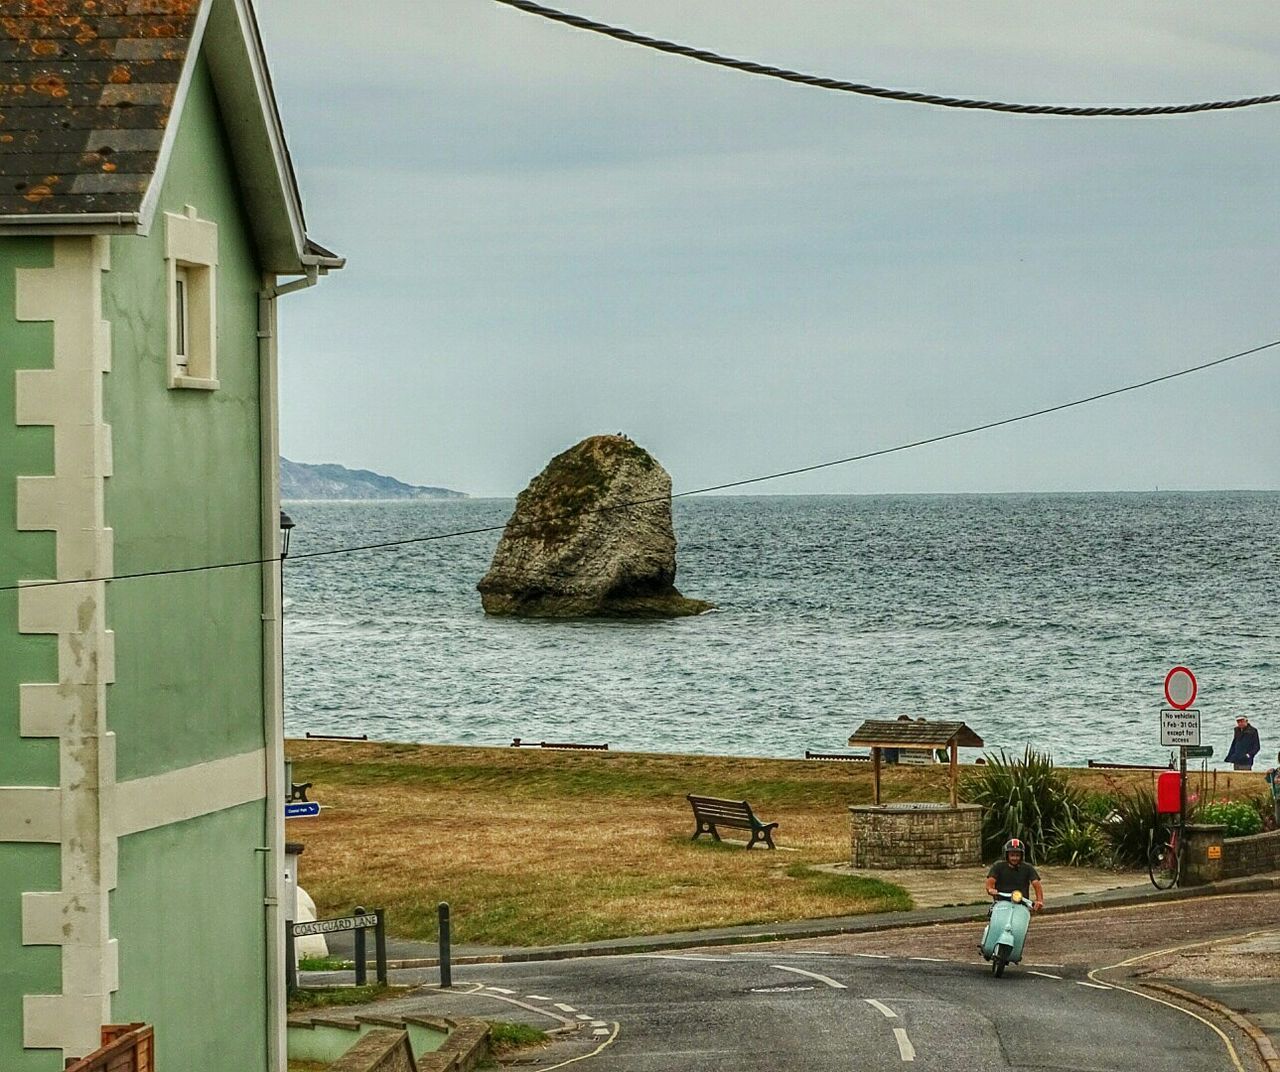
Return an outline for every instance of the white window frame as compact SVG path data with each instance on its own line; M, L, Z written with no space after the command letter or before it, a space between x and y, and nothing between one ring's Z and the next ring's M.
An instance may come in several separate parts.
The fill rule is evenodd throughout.
M168 344L168 385L170 389L216 390L220 386L217 376L217 302L218 231L216 223L199 218L195 207L187 205L184 214L165 213Z

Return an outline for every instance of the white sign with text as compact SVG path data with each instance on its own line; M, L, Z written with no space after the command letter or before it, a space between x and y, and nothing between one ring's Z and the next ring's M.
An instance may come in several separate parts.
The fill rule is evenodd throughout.
M1167 747L1196 746L1201 744L1200 731L1200 714L1198 709L1186 709L1182 710L1165 708L1161 710L1160 731L1160 744Z

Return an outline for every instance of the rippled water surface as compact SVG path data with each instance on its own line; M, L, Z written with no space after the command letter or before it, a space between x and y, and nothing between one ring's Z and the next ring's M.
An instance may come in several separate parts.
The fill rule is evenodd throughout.
M1260 729L1265 753L1280 747L1276 692L1280 639L1279 493L703 498L675 502L680 590L721 608L698 618L651 622L494 620L484 617L475 588L497 546L497 532L409 545L394 550L288 561L286 584L287 731L367 734L376 739L509 745L511 738L609 743L612 749L788 756L840 748L862 718L910 716L966 720L994 748L1042 747L1066 763L1098 758L1164 762L1157 731L1164 673L1177 662L1191 666L1199 680L1204 739L1221 759L1236 715L1247 714ZM513 507L510 499L444 502L292 504L294 553L503 524Z

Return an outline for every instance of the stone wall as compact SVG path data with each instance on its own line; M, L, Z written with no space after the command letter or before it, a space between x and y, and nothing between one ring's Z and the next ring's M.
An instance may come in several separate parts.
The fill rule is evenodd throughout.
M942 869L971 866L981 863L981 830L983 809L977 805L963 804L954 809L946 805L900 803L883 805L850 805L851 863L854 868L888 869L911 868Z
M1225 826L1214 824L1188 824L1183 863L1182 884L1186 886L1200 885L1220 879L1241 877L1280 870L1280 831L1272 831L1244 837L1225 838Z
M1280 870L1280 831L1272 831L1249 836L1225 839L1223 843L1223 878L1233 878Z
M417 1072L409 1037L406 1031L375 1029L366 1034L331 1067L331 1072Z

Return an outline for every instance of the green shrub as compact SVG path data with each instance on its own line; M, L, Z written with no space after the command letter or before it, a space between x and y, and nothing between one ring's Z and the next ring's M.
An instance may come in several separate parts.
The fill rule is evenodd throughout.
M1225 825L1225 837L1237 837L1260 833L1263 827L1263 820L1254 804L1248 801L1235 801L1224 799L1201 804L1196 815L1197 822Z
M1075 866L1101 862L1107 855L1108 843L1099 826L1082 815L1078 820L1069 821L1056 831L1054 839L1049 846L1048 857L1051 862Z
M988 755L986 764L966 771L960 783L965 801L983 806L983 849L987 858L996 858L1007 838L1018 837L1027 842L1029 862L1042 862L1051 855L1062 834L1071 828L1076 845L1081 840L1078 828L1082 821L1084 798L1079 790L1071 786L1065 774L1055 769L1051 755L1038 752L1028 746L1021 759L1000 755Z
M1138 786L1131 791L1119 793L1113 798L1113 810L1101 826L1111 845L1114 858L1119 865L1142 866L1146 864L1150 847L1155 842L1156 831L1166 826L1166 819L1157 815L1155 797L1149 788Z

